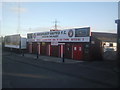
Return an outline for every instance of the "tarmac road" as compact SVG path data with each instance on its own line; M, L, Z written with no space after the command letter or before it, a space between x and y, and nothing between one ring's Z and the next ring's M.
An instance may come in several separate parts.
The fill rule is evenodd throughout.
M80 63L67 64L63 63L48 62L40 60L40 61L35 60L35 59L23 57L21 56L12 55L8 54L9 55L3 55L2 68L2 88L116 88L118 83L118 74L115 72L105 69L107 70L98 69L93 67L91 68L84 66L85 62L83 65Z

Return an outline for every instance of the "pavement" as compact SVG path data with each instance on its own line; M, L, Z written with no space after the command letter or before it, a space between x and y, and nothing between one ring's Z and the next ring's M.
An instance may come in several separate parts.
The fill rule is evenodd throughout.
M63 63L63 58L56 57L48 56L39 55L38 58L38 60L48 61L52 62ZM81 60L81 61L69 59L64 58L64 63L72 63L85 62ZM27 57L37 59L37 55L33 54L28 54L28 53L23 56ZM22 56L22 55L21 54L21 56Z
M25 53L24 56L21 54L17 54L13 52L12 53L10 52L4 52L4 56L6 54L7 55L14 54L15 55L22 56L28 58L32 58L33 59L46 61L51 62L62 63L72 63L85 62L83 60L79 61L78 60L68 59L64 58L64 62L63 62L63 58L55 57L50 56L38 55L38 59L36 54Z

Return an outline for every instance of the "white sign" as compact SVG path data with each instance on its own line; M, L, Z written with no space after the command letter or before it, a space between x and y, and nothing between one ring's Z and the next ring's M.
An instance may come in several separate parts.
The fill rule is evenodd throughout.
M28 40L26 41L31 42L90 42L90 27L86 27L84 28L69 29L67 30L55 31L45 32L35 33L27 34L27 38Z
M27 47L26 48L27 44L26 46L27 42L26 44L26 38L21 38L21 49L26 49Z
M51 46L52 45L58 46L58 42L51 42Z
M60 45L65 45L65 43L57 43Z

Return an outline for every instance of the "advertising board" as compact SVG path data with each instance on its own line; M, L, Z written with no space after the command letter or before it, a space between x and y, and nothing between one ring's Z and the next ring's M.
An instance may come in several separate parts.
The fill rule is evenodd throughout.
M27 42L26 44L27 40L26 38L21 38L21 47L19 48L24 49L28 48L27 47Z
M5 47L16 48L20 48L20 38L21 40L20 34L15 35L5 36Z
M85 28L80 28L70 29L58 31L43 32L35 33L33 33L27 34L27 38L28 42L89 42L90 40L90 27L83 27Z

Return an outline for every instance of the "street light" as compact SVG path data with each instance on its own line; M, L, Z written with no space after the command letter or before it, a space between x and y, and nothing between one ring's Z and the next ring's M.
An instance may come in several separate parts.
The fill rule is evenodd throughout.
M118 3L118 19L116 21L115 19L115 23L117 24L117 58L118 72L118 76L120 76L120 70L119 72L120 68L120 0ZM118 86L120 89L120 80L118 80Z
M120 0L118 3L118 18L119 19L115 20L115 22L117 25L117 60L120 61Z

